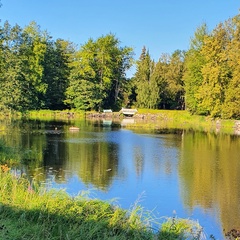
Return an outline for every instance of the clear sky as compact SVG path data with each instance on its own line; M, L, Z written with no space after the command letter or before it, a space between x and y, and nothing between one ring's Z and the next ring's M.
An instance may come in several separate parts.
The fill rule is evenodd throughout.
M3 23L6 19L13 25L17 24L23 27L27 25L32 21L36 21L42 30L47 30L54 39L61 38L65 40L69 40L79 45L84 44L90 37L96 39L101 36L112 32L121 42L121 46L129 46L133 47L135 54L135 58L138 59L142 48L145 45L154 60L158 60L162 53L171 53L178 49L183 50L187 50L189 46L190 38L194 35L195 29L205 22L211 31L218 24L239 13L240 5L240 0L67 0L0 0L2 4L0 11L0 18Z

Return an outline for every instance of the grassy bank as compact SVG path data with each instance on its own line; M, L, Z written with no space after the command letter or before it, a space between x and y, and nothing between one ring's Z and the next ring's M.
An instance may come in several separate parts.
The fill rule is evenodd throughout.
M89 199L83 196L71 197L63 191L52 190L48 191L40 187L30 183L26 178L22 177L13 176L6 165L1 165L0 174L0 239L8 240L27 239L49 240L74 239L94 240L97 239L149 239L187 239L190 235L191 239L202 239L202 229L197 223L184 219L178 219L172 218L163 223L159 231L153 231L150 224L153 219L150 215L145 215L140 207L136 206L130 211L124 210L107 202L105 202L95 199Z
M214 119L207 116L191 115L188 111L170 110L154 110L138 109L138 115L135 116L136 121L135 122L135 127L137 127L145 125L145 127L157 129L166 128L190 129L213 132L220 131L226 133L233 133L235 125L236 120L228 120Z
M142 109L138 109L138 113L133 116L134 123L129 124L125 124L124 127L138 129L150 129L154 130L165 129L190 129L208 132L220 132L230 134L240 134L240 121L231 119L228 120L224 119L214 119L207 116L191 115L188 111L184 110L160 110ZM114 112L110 114L106 114L95 112L91 112L68 110L59 111L43 110L37 111L30 111L24 114L19 114L5 115L1 113L1 118L8 117L15 117L19 118L23 117L31 119L50 120L64 120L68 119L75 120L82 119L86 117L90 120L100 120L106 117L111 118L115 121L121 122L124 117L120 112Z
M68 110L59 111L45 110L41 110L37 111L38 110L34 111L30 111L25 114L25 117L32 119L38 119L47 120L60 119L58 120L73 118L77 119L86 117L85 116L85 112L84 111L80 111L74 110L76 111Z
M232 120L214 119L207 116L191 115L188 111L182 110L156 110L142 109L138 109L138 111L131 119L135 121L126 121L123 126L130 129L145 129L152 130L156 131L164 129L191 129L199 131L210 132L233 134L240 134L240 122L236 120ZM89 119L94 121L105 117L114 119L112 120L121 122L124 117L118 113L106 114L108 115L100 114L86 113L86 115Z

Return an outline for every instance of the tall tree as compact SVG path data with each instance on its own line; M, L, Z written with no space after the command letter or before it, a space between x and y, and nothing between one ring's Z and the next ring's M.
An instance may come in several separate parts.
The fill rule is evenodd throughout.
M119 40L111 34L98 38L95 42L93 39L89 39L87 43L82 46L80 50L76 53L74 58L75 60L72 65L72 70L70 76L70 81L66 93L67 98L65 102L72 106L81 109L90 110L88 109L100 110L106 107L112 107L116 106L120 91L124 82L126 69L130 69L132 57L132 49L127 47L123 48L119 47Z
M1 102L0 106L2 110L15 110L20 111L25 108L26 97L22 93L24 90L24 83L23 79L24 79L22 71L22 58L20 53L21 43L22 42L21 29L18 25L11 27L9 23L6 21L2 29L1 40L1 64L0 87L0 94Z
M65 97L65 93L68 86L68 80L70 73L70 65L72 61L72 57L75 51L75 48L72 43L61 39L57 39L56 41L47 41L47 48L44 59L43 66L44 69L43 74L43 82L47 84L47 88L46 93L44 96L45 108L50 109L57 110L55 109L61 110L67 107L64 104Z
M204 44L204 38L209 35L208 34L207 26L208 25L204 24L198 28L197 29L194 35L194 38L191 39L190 45L190 49L187 51L185 59L185 72L183 77L185 86L185 99L186 109L188 109L191 113L195 114L199 114L206 113L203 109L199 108L199 99L196 97L198 90L202 84L203 81L202 68L205 63L205 57L206 56L202 55L201 50Z
M228 55L227 48L229 40L228 31L227 33L226 29L223 24L219 24L217 28L215 28L211 36L205 38L205 43L202 48L201 53L205 56L206 62L202 68L203 81L198 91L197 98L200 101L199 106L203 111L212 116L217 117L221 117L222 106L225 100L225 90L228 84L231 75L231 71L228 64Z
M1 109L6 109L10 110L23 111L34 109L46 108L57 109L62 107L63 103L65 90L67 85L68 71L67 63L68 59L67 54L67 44L63 41L58 40L57 42L50 41L51 37L46 32L42 32L39 26L34 22L31 23L22 30L18 25L11 27L9 23L5 22L4 27L0 29L0 66L1 70L0 79L0 96L2 101L0 105Z
M177 50L171 55L172 56L166 55L162 60L162 69L163 67L162 77L164 80L161 85L162 86L161 91L161 104L163 108L172 109L183 109L184 107L184 85L183 81L184 67L185 54L183 51Z
M137 68L136 73L134 77L136 92L137 96L136 97L136 106L140 108L156 108L158 104L159 98L159 89L157 80L156 75L153 75L155 64L153 60L152 61L149 53L144 46L142 50L142 52L138 61L137 62Z
M44 107L43 95L46 93L47 88L47 84L43 80L43 75L44 69L43 64L47 47L47 43L46 45L47 40L44 32L41 32L40 28L35 22L31 22L30 24L23 29L23 35L24 41L22 47L22 54L24 58L23 64L23 73L25 80L27 83L27 88L29 88L25 90L32 94L30 101L31 106L28 107L31 109L36 109Z
M225 91L225 97L224 102L222 108L222 117L225 118L231 118L240 119L240 85L240 51L239 53L240 45L240 14L236 16L235 16L229 24L231 28L231 40L228 45L227 51L228 63L231 70L231 74L228 85L226 86Z

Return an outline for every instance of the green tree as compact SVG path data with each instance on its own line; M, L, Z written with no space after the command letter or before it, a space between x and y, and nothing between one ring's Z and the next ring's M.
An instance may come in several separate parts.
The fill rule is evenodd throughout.
M198 90L202 84L203 82L202 68L205 63L205 57L206 56L202 55L201 50L204 44L204 38L209 35L208 34L207 26L208 25L204 24L198 28L197 29L194 35L194 38L191 39L190 45L190 49L187 51L185 59L185 70L183 78L184 79L185 95L185 101L186 109L188 109L191 113L196 114L201 114L206 113L206 111L200 108L199 105L199 100L196 96Z
M161 66L159 75L162 77L159 80L161 88L161 104L162 108L173 109L184 109L184 85L183 80L184 68L184 64L185 54L183 51L177 50L170 56L165 54L163 58L160 60L163 62L158 64Z
M95 42L90 38L87 43L82 46L80 50L74 53L74 60L71 65L72 68L70 74L69 81L69 85L66 91L66 98L65 103L71 106L71 108L75 108L84 110L97 109L99 102L99 98L98 94L100 91L100 86L96 79L97 74L95 57L96 55L96 46Z
M46 93L44 96L45 108L50 109L57 110L55 109L61 110L66 107L64 103L65 97L65 93L68 86L68 80L70 73L70 65L72 61L72 57L74 52L75 52L75 48L72 43L61 39L57 39L56 41L47 41L47 48L44 59L43 66L44 69L43 74L43 82L47 84L47 88Z
M18 25L11 27L9 23L6 21L2 30L1 39L2 48L1 67L2 73L0 77L0 85L1 107L3 109L22 111L22 112L31 109L41 108L42 104L39 100L41 95L45 93L47 85L42 82L43 68L42 63L44 59L46 48L45 40L41 34L38 26L34 22L22 30Z
M240 45L240 41L239 43L240 35L240 15L236 15L229 24L231 27L231 38L230 36L231 41L229 43L227 50L228 63L230 68L231 68L231 77L228 84L225 89L225 97L224 102L222 108L222 117L225 118L231 118L240 119L240 85L240 51L239 53Z
M21 29L18 25L11 27L7 20L1 30L1 64L0 87L0 94L1 102L0 106L2 110L16 110L21 111L25 106L25 101L26 101L25 97L22 93L24 90L23 78L22 67L22 58L20 53L21 43L22 42Z
M131 67L132 55L132 49L127 47L123 48L119 47L119 40L111 34L98 38L95 42L93 39L89 39L87 43L82 46L80 50L76 52L74 57L75 61L73 62L70 77L69 86L66 92L67 97L65 102L75 108L87 110L91 109L96 110L100 110L106 107L113 107L117 105L119 94L123 88L123 84L125 79L125 72Z
M201 51L202 55L205 55L206 62L202 68L202 72L203 80L202 85L200 86L196 96L200 101L199 106L203 111L212 116L217 117L221 116L222 105L225 100L225 89L228 84L231 73L230 69L228 65L228 55L227 51L228 39L228 34L226 30L221 23L213 32L211 36L205 37L205 43Z
M148 109L152 108L157 108L157 107L159 100L159 92L158 81L157 76L153 74L155 66L154 62L151 58L149 53L144 46L142 50L142 52L138 61L137 62L137 68L136 73L134 77L135 88L136 94L136 106L140 108L148 108Z
M26 83L27 87L26 92L30 93L29 100L29 104L28 109L36 109L43 108L45 104L43 100L43 96L46 92L47 88L47 84L43 80L43 75L44 69L43 64L47 47L46 41L47 41L46 37L44 32L41 32L40 28L35 22L31 22L30 24L23 29L23 34L22 55L24 59L23 62L23 71L24 79Z
M184 52L178 50L174 52L171 56L167 54L163 54L157 63L151 60L149 53L144 46L139 61L137 61L137 70L133 80L135 84L136 98L136 103L137 107L155 109L155 108L180 109L184 109L184 88L183 84L184 62Z

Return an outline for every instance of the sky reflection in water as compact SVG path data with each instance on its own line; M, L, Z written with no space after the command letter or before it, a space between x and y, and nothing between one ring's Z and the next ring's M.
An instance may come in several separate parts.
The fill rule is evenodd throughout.
M129 210L137 201L145 210L153 211L156 217L173 216L173 211L176 211L178 217L197 219L208 235L213 234L216 239L223 239L222 229L230 230L240 226L240 190L239 186L240 178L240 158L239 154L240 144L240 138L236 136L187 131L177 131L173 134L136 133L132 131L120 128L103 127L98 125L92 125L80 122L80 131L70 132L67 123L29 123L19 124L21 131L11 130L11 134L5 136L7 141L26 149L31 149L33 153L37 152L38 162L25 168L29 175L42 182L48 183L52 180L51 187L65 188L68 193L75 195L82 191L90 190L90 196L106 200L115 199L114 203ZM57 126L57 131L53 131Z

